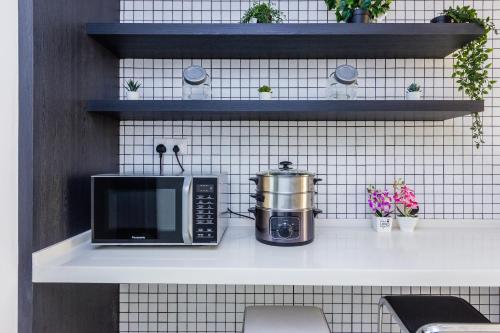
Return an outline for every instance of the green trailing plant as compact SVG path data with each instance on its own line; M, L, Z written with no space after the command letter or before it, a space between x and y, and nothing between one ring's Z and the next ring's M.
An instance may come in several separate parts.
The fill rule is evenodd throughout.
M133 92L138 91L138 90L141 86L141 84L139 81L135 81L131 79L127 81L125 87L126 90L129 91Z
M413 83L409 85L407 89L408 92L417 92L421 91L421 89L420 85L416 84L417 83Z
M268 86L266 85L264 85L262 86L258 89L259 94L260 93L272 93L272 89Z
M245 12L241 20L242 23L249 23L254 17L257 21L257 23L279 23L283 22L284 15L281 11L277 9L271 4L267 2L254 2L252 6Z
M338 22L348 22L352 16L355 9L363 9L367 11L369 15L370 19L375 19L384 14L390 9L390 5L392 2L392 0L325 0L328 10L335 10L336 18Z
M458 7L454 8L451 7L442 13L451 18L453 23L474 23L480 25L483 29L483 34L478 38L470 42L454 53L455 61L452 77L457 79L458 89L474 100L482 100L489 93L496 81L489 78L489 70L492 65L489 61L489 56L493 50L487 47L488 35L491 30L495 31L495 26L489 16L485 19L478 17L477 11L469 6ZM484 142L483 131L483 126L481 116L477 112L472 114L472 123L471 128L473 141L478 149Z

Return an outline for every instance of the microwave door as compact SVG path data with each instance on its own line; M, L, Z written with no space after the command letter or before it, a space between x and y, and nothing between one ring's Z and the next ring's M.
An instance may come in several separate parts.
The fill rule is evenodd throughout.
M138 177L113 176L105 177L93 177L93 239L95 243L129 243L138 244L157 243L174 244L183 243L183 217L182 210L184 177Z

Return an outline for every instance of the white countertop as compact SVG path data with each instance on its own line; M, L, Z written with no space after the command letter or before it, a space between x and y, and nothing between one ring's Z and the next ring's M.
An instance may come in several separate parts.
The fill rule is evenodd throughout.
M89 232L82 234L33 254L33 282L104 283L159 283L214 284L333 285L400 286L500 286L500 220L494 223L482 222L424 223L413 233L403 233L396 229L386 234L376 233L366 226L366 220L358 223L327 223L334 226L320 226L316 228L316 238L312 244L299 247L275 247L262 244L255 240L253 226L230 226L219 247L92 247L89 241Z

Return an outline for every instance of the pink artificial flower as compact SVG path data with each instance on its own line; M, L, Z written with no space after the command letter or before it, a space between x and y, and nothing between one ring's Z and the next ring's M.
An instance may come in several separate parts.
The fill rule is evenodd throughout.
M418 213L419 207L414 191L407 186L401 179L394 181L394 198L395 206L399 213L403 216L414 216Z

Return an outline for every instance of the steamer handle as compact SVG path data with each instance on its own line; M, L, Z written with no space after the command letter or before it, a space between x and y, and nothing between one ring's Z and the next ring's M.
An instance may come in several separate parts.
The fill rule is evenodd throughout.
M258 178L256 177L250 177L249 180L254 182L257 186L258 184Z
M320 178L315 178L313 180L313 184L315 185L319 182L323 180Z
M289 170L293 168L290 167L293 163L289 161L283 161L279 163L280 165L279 169L282 170Z
M265 198L264 195L260 194L250 194L250 198L251 197L255 199L257 200L255 201L262 202L263 202Z
M320 215L323 211L320 209L314 208L313 211L313 217L316 218L319 213Z
M255 216L256 211L255 207L250 207L249 209L248 207L248 212L253 214Z

